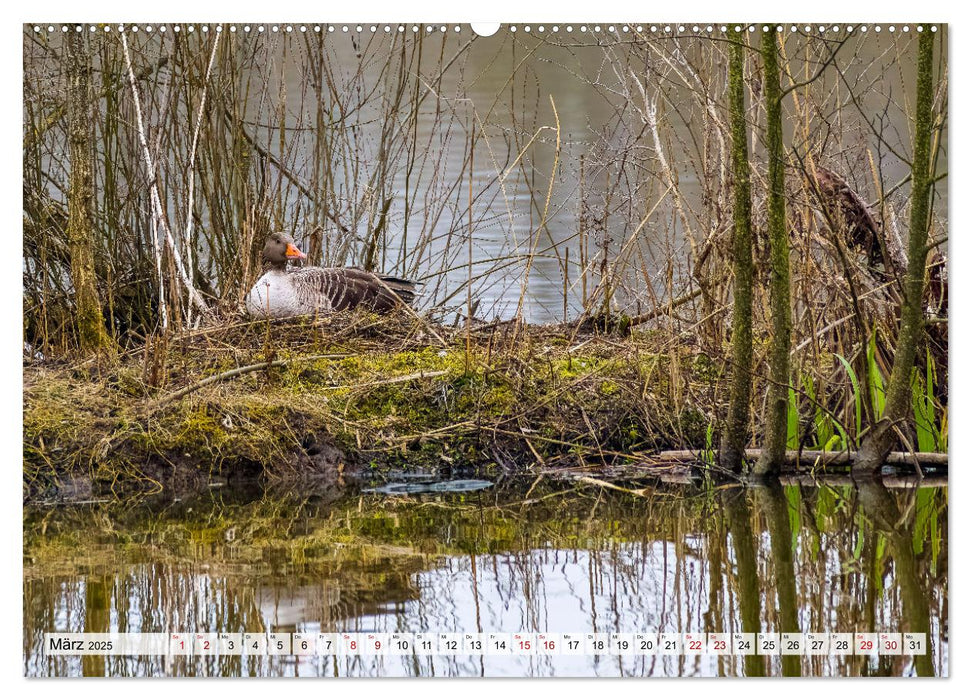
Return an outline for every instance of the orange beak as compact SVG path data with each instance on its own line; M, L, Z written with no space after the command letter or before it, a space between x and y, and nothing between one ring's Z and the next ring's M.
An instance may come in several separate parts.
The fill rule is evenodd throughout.
M286 254L287 259L304 259L308 256L302 252L294 245L291 243L287 245Z

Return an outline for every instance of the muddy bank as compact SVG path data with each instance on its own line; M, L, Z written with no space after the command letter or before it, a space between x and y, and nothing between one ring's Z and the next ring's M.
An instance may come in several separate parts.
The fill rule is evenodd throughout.
M482 325L471 330L438 326L410 316L386 318L358 314L270 323L239 320L169 338L150 339L144 346L116 356L74 364L43 362L24 365L24 488L27 499L63 489L96 493L200 487L216 480L309 478L331 480L394 469L491 474L628 463L647 451L706 445L718 401L720 377L717 367L694 346L655 339L651 333L597 334L565 326Z

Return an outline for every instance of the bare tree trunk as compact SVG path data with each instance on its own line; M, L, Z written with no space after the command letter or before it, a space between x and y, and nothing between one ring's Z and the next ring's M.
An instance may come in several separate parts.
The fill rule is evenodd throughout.
M772 334L769 355L769 381L765 420L765 433L763 451L753 470L753 475L764 476L777 473L786 452L791 321L789 261L789 240L786 222L785 197L785 171L781 103L781 94L776 31L767 31L762 34L761 50L764 66L764 88L766 115L768 171L768 235L770 247L770 304L772 316Z
M907 419L911 408L912 392L910 383L917 347L922 335L924 322L922 304L923 298L929 224L929 197L932 178L930 171L930 155L933 125L932 105L934 97L933 72L933 35L930 25L924 25L918 43L917 91L912 168L912 194L907 268L903 289L900 326L891 376L887 389L884 413L865 438L853 467L853 474L868 474L879 470L895 442L895 426Z
M720 465L737 473L742 471L748 437L749 409L751 394L752 360L752 297L753 275L751 219L751 193L745 112L744 57L744 44L739 40L732 43L729 67L729 105L732 139L732 163L734 178L734 225L732 250L734 278L734 305L732 323L732 377L730 391L730 403L721 448Z
M75 303L77 332L80 349L84 354L111 347L112 342L106 331L96 284L94 261L93 180L92 151L92 125L90 85L90 60L85 48L84 33L71 31L67 36L67 57L70 167L68 198L68 220L67 229Z

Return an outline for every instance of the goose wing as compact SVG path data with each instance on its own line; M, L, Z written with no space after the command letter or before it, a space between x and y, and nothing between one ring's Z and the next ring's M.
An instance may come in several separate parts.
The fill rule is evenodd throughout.
M413 284L402 280L390 279L386 282L376 275L359 269L351 268L331 268L309 267L291 271L294 289L302 304L313 308L339 311L364 306L379 312L389 311L399 304L408 303L414 298Z

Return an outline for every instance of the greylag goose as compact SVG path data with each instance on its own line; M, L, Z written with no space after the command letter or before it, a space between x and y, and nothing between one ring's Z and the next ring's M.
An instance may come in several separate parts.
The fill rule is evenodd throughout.
M289 261L307 258L287 234L275 233L268 237L262 253L263 273L247 297L246 308L250 315L257 318L283 318L303 315L326 314L362 306L380 313L388 312L401 304L411 304L416 296L416 286L414 282L393 277L381 276L356 268L288 267Z

